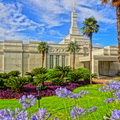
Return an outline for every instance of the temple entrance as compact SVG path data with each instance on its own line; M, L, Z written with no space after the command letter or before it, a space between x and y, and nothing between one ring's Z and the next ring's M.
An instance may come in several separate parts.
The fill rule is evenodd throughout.
M118 67L116 63L117 62L109 61L99 61L99 75L101 75L105 76L103 75L108 76L112 76L116 75L118 71Z

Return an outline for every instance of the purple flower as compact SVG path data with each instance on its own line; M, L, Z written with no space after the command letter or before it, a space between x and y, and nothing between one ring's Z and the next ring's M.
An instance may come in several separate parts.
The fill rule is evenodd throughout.
M19 103L24 103L26 98L26 95L23 95L19 101Z
M34 105L35 105L36 98L32 95L26 95L28 96L23 95L21 99L20 98L19 103L22 103L22 108L25 109L26 109Z
M120 89L118 92L113 94L115 97L116 95L116 98L120 100Z
M82 90L82 91L78 93L81 95L89 94L89 92L84 90Z
M79 108L75 106L71 111L70 116L71 117L75 119L81 116L86 114L86 110L83 108Z
M73 93L67 96L70 98L76 99L81 97L81 95L76 93Z
M59 96L57 97L67 97L71 92L72 91L65 89L67 88L60 88L62 87L58 88L55 90L56 94L57 95Z
M38 117L36 113L32 116L31 115L31 120L38 120Z
M0 110L0 117L4 116L8 117L9 116L5 109L1 109L3 110Z
M46 108L42 108L44 109L39 109L38 114L40 117L40 119L44 119L47 111L46 112Z
M107 87L101 87L100 86L99 91L104 92L109 91L109 88Z
M110 103L114 101L116 99L114 98L110 98L108 99L107 99L103 102L107 103Z
M115 109L115 110L112 111L112 117L111 115L112 120L116 120L120 119L120 110Z
M106 92L107 91L111 91L112 92L120 90L120 82L118 81L107 81L103 83L106 84L106 87L103 87L99 88L99 91Z
M16 115L17 120L25 118L27 119L27 116L30 114L26 111L23 110Z
M88 108L88 112L90 112L90 113L96 110L98 107L93 107L89 109Z

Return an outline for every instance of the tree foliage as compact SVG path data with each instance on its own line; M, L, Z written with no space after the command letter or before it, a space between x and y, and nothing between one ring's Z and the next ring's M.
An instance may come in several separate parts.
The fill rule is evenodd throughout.
M44 63L45 53L49 52L48 51L49 45L48 47L47 42L41 42L43 41L39 42L37 49L40 54L42 54L42 67L44 67Z
M97 33L99 29L100 26L97 24L97 20L93 17L89 17L91 18L85 18L84 22L83 23L83 27L80 29L84 30L81 32L85 35L90 38L90 84L92 84L92 76L91 78L92 72L92 37L93 33Z
M72 53L73 55L73 68L72 68L74 72L75 66L75 53L79 51L80 50L79 43L78 45L77 41L71 41L68 45L66 49L66 51Z

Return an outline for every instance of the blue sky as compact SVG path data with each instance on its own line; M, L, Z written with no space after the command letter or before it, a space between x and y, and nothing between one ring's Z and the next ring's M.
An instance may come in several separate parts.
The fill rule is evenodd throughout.
M52 43L58 43L65 38L65 36L69 34L69 29L70 27L72 6L72 2L75 2L75 0L0 0L0 40L22 40L25 42L27 42L31 40L40 41L46 41ZM94 33L93 38L93 45L98 46L118 45L117 39L116 18L115 8L110 8L110 4L103 6L101 4L101 0L78 0L76 6L78 26L80 28L82 27L82 23L84 19L92 16L97 20L99 25L100 25L100 28L98 33ZM82 34L82 31L80 31L80 34Z

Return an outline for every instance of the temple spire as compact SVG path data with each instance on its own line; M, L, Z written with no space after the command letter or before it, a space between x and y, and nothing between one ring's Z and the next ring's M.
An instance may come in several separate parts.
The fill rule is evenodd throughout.
M72 8L73 10L71 14L71 23L70 34L79 34L79 30L77 24L77 14L75 10L75 7L76 3L75 1L72 5Z

